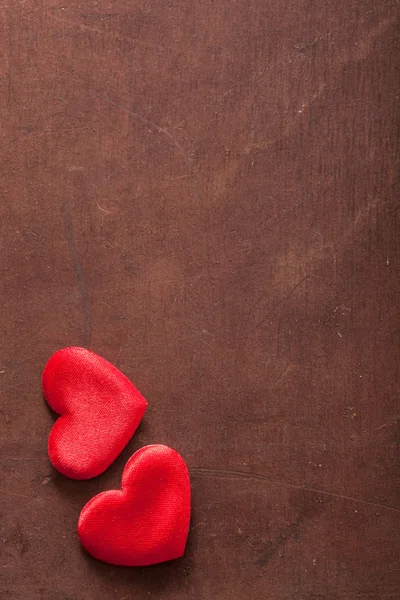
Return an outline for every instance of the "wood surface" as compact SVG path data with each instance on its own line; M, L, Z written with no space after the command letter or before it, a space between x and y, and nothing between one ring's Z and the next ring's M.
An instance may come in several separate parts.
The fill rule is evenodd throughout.
M392 600L400 599L399 406L399 104L400 82L399 3L394 0L120 0L53 3L48 0L2 0L0 8L0 218L1 245L0 360L0 598L7 600ZM150 443L168 443L184 455L190 470L193 493L191 532L185 557L172 563L144 569L125 569L99 563L80 550L75 527L82 506L98 491L118 487L124 464L135 449ZM73 482L56 473L47 459L47 437L54 420L41 395L41 370L53 351L70 344L89 347L118 366L144 394L150 405L141 427L121 456L103 476L87 482Z

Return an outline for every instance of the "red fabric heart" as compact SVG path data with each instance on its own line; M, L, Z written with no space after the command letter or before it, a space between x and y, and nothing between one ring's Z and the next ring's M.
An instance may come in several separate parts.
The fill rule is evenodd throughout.
M82 348L70 347L56 352L49 360L44 370L42 380L44 396L51 408L62 416L56 421L49 435L48 448L50 460L57 470L68 477L75 479L87 479L97 476L108 468L120 453L131 438L142 418L148 403L129 380L114 366L94 353Z
M151 445L140 449L127 462L122 478L122 489L103 492L91 499L82 510L78 524L78 532L81 543L92 556L104 562L124 566L145 566L171 560L183 555L188 534L190 515L190 483L186 464L180 455L171 448L161 445Z

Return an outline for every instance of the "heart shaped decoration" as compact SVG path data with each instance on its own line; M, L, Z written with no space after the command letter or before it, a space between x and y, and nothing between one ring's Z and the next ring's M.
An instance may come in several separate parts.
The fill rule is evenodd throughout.
M127 566L145 566L175 559L183 555L188 533L190 517L190 484L188 472L185 462L177 452L165 445L151 445L140 449L129 459L123 473L121 490L112 490L101 493L90 500L82 510L78 524L78 532L81 543L92 556L102 561L116 565Z
M96 476L105 471L117 457L131 438L138 426L147 407L147 403L141 394L121 372L107 361L94 353L83 348L71 347L56 352L49 360L45 367L42 378L43 392L46 400L52 409L60 415L49 434L48 449L50 460L57 470L68 477L75 479L88 479Z

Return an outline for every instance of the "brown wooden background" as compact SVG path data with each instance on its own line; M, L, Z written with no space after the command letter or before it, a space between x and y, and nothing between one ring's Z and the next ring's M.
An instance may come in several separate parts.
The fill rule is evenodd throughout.
M55 3L48 0L3 0L0 7L0 227L1 233L0 378L0 596L6 600L259 600L392 600L400 598L399 460L399 230L398 127L400 80L399 3L394 0L108 0ZM167 442L183 454L190 468L193 490L193 517L187 555L177 562L146 569L123 569L98 563L82 552L74 529L83 504L98 491L118 486L125 461L140 445ZM47 436L54 420L41 397L40 375L45 362L58 347L84 344L105 357L129 376L150 402L142 427L118 461L101 477L89 482L71 482L54 472L46 456Z

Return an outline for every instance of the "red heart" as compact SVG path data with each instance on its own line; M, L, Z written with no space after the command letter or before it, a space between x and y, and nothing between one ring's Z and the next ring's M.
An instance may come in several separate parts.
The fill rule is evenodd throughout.
M124 566L145 566L171 560L183 555L188 534L190 515L190 483L186 465L180 454L165 445L152 445L139 449L127 462L122 478L122 489L103 492L91 499L82 510L78 524L78 532L81 543L92 556L107 563Z
M49 435L48 448L50 460L57 470L72 479L87 479L98 475L107 469L120 453L131 438L142 418L147 406L147 402L129 380L116 368L107 361L94 353L82 348L69 347L56 352L49 360L44 370L42 380L44 396L51 408L62 416L56 421Z

